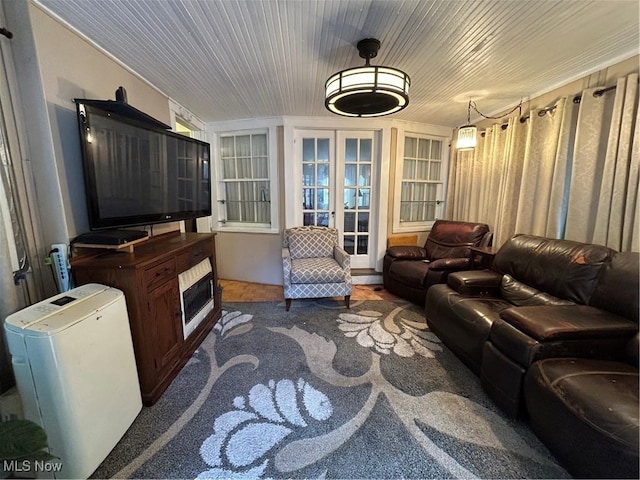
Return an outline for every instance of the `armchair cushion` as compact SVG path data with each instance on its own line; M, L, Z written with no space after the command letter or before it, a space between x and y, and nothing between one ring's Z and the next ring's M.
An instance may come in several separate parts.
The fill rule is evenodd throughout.
M291 266L291 282L294 284L309 284L332 283L345 282L345 271L334 258L328 258L302 258L292 259Z
M336 244L335 237L331 232L325 231L304 231L302 232L292 232L289 236L289 248L292 259L309 258L322 258L333 257L333 248Z

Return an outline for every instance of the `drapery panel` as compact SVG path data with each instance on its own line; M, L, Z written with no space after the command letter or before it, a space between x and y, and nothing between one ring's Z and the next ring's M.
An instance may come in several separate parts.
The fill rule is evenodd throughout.
M499 246L517 232L605 245L620 251L638 251L640 231L639 206L640 146L637 133L640 128L638 114L638 73L618 79L615 89L590 88L583 91L581 97L565 97L549 108L532 110L524 122L511 117L507 124L487 128L474 150L453 151L446 212L449 219L489 223L494 233L494 245Z

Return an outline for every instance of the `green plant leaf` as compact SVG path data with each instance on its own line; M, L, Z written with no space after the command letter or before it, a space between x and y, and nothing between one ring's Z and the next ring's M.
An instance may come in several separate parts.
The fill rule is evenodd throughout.
M9 421L0 423L0 460L15 460L29 458L33 458L37 454L39 459L40 452L47 447L47 439L45 431L38 425L28 420L11 420Z

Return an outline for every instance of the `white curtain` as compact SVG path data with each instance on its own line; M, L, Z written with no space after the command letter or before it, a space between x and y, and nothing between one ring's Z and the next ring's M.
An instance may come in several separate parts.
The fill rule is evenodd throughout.
M640 128L638 105L638 73L618 80L615 89L590 88L582 92L581 98L565 97L549 108L532 110L525 122L511 117L507 125L495 125L485 131L474 150L453 151L447 205L447 219L488 223L494 233L494 245L499 246L516 232L606 245L620 251L629 250L638 251L640 232L639 206L640 146L637 133Z
M583 93L576 136L576 143L568 205L566 237L573 240L603 244L617 250L629 250L638 251L638 167L640 159L635 132L638 128L638 74L618 79L615 91L597 95L598 89L588 89Z

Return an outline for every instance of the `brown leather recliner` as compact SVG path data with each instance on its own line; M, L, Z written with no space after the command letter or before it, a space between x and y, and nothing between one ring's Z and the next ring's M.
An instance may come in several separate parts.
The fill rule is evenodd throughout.
M470 247L481 247L490 246L493 236L487 224L455 221L436 220L423 247L413 246L395 246L387 249L383 262L383 278L384 288L394 294L424 307L426 292L431 285L446 282L449 273L469 269Z

